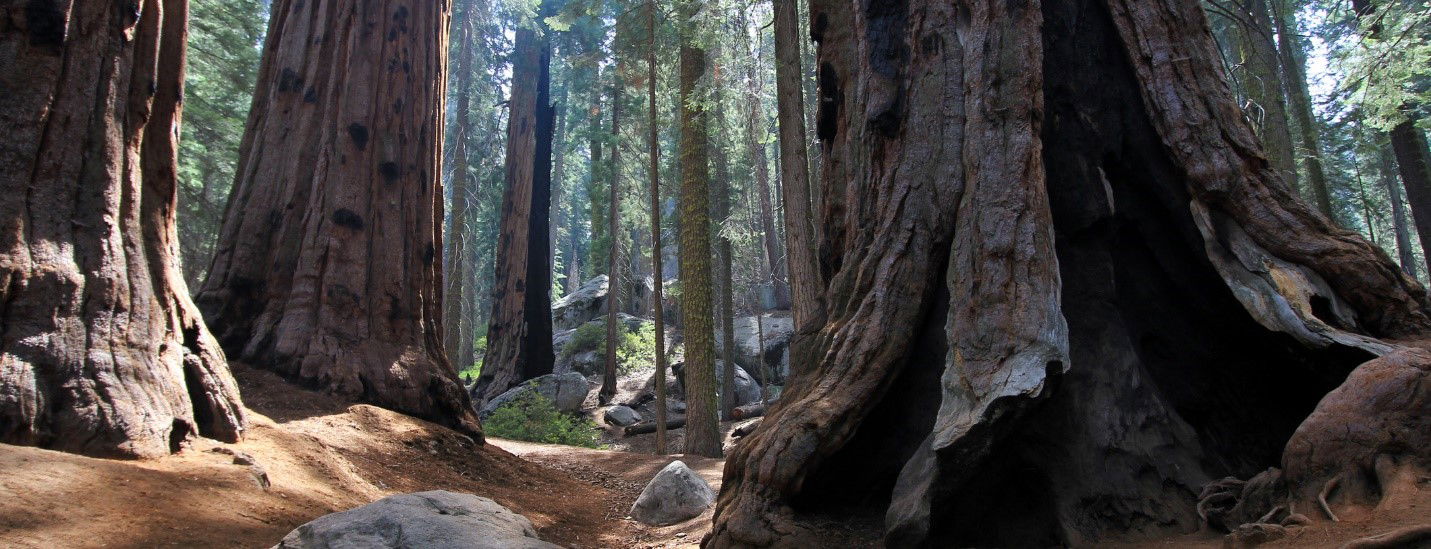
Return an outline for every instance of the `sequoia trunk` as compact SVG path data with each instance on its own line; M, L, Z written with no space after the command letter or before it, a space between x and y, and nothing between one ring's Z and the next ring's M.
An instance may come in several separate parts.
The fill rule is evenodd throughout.
M190 300L180 271L175 220L177 189L176 162L187 37L188 0L145 0L124 11L107 1L81 0L70 3L31 2L25 10L7 8L11 23L0 29L0 86L7 96L0 104L0 189L0 282L0 441L106 457L155 457L173 452L194 433L232 443L240 439L246 417L225 359Z
M885 512L888 546L1054 546L1199 528L1195 499L1204 482L1229 475L1248 476L1285 459L1306 462L1287 469L1286 482L1298 492L1329 470L1324 458L1304 451L1340 431L1309 418L1320 401L1359 402L1331 392L1361 363L1384 354L1409 357L1378 338L1417 336L1431 329L1425 292L1374 246L1333 224L1295 196L1263 153L1225 82L1205 16L1196 2L1103 0L950 3L933 1L874 3L815 0L810 15L818 48L818 133L824 149L821 257L828 315L815 343L816 362L795 376L754 433L728 458L708 547L768 546L819 537L793 520L796 514L871 505ZM1414 398L1402 409L1320 416L1365 424L1387 411L1414 417ZM1410 376L1415 360L1383 360L1365 365Z
M444 352L442 324L442 187L440 181L448 15L445 4L407 0L357 3L337 0L275 1L254 102L241 148L237 176L209 275L197 299L219 340L232 356L327 391L425 418L476 434L481 430L470 402Z
M547 257L550 252L549 229L552 135L554 130L553 109L550 103L550 44L548 38L529 27L516 31L507 137L505 188L501 223L496 252L497 261L487 339L488 347L473 395L475 400L485 402L525 380L552 372L554 360L550 306L551 272Z

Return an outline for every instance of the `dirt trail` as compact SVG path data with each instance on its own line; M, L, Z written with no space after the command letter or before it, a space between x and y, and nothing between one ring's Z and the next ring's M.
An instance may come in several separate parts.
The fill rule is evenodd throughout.
M156 460L132 461L97 459L32 448L0 444L0 547L270 547L295 526L327 513L349 509L392 494L443 488L488 497L530 518L544 540L575 548L632 546L620 516L611 514L618 496L610 490L515 456L493 444L481 446L443 427L370 406L346 406L321 394L294 388L270 374L239 366L235 368L253 420L244 442L228 445L201 438L179 454ZM248 454L265 470L272 488L262 489L248 466L234 465L232 456L212 451L217 446Z
M668 456L498 440L480 446L446 428L366 405L348 406L327 396L289 386L274 375L237 365L235 369L254 421L243 443L228 445L201 438L177 455L146 462L96 459L32 448L0 445L0 547L44 548L63 547L270 547L295 526L325 514L358 506L392 494L444 488L489 497L532 520L542 538L571 548L693 548L709 529L711 513L668 527L648 527L627 518L627 512L645 483L670 461L680 458L718 490L723 460L684 455ZM1335 548L1350 540L1426 521L1431 512L1431 478L1387 508L1364 512L1346 511L1342 523L1318 522L1269 547ZM880 515L866 516L819 516L798 518L809 529L821 535L820 547L880 547ZM1201 533L1105 547L1222 547L1221 535ZM233 464L233 456L213 450L248 453L264 470L272 485L262 489L251 467Z

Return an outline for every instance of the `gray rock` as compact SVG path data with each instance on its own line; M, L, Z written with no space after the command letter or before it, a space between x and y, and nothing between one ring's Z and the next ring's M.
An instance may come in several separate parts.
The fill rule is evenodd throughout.
M562 331L576 328L600 315L608 293L608 276L600 275L585 282L580 288L556 301L552 306L553 324L554 331Z
M463 548L484 549L560 549L557 545L541 541L529 520L487 498L445 491L431 491L391 496L361 507L324 516L301 526L289 533L274 549L404 548L413 549Z
M536 393L550 400L559 411L572 412L579 410L589 391L587 379L579 373L568 372L561 374L549 374L529 380L501 394L487 402L479 412L481 418L486 419L499 407L529 393Z
M733 321L735 337L734 358L736 363L747 370L753 370L763 362L767 372L774 374L774 378L766 382L780 384L789 371L789 359L788 348L794 332L793 319L787 311L773 311L762 314L758 325L755 316L738 317ZM716 335L717 356L724 356L724 345L723 336L718 329ZM763 361L761 354L761 345L762 339L764 344Z
M681 522L698 516L715 501L716 494L708 484L682 461L677 460L669 464L658 473L643 490L630 510L631 516L644 524L662 526Z
M641 416L632 408L625 406L614 406L605 410L604 418L607 423L619 427L623 427L635 424L641 420Z
M761 387L740 365L734 367L735 381L735 406L741 406L761 401ZM717 395L722 394L724 390L724 374L725 362L718 359L715 364L717 385ZM685 400L685 394L683 382L685 376L678 372L674 394L679 398ZM678 370L683 368L683 363L672 367Z

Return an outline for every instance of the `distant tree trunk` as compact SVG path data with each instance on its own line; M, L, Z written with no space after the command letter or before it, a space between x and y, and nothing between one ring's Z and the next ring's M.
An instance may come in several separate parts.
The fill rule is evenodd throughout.
M569 236L568 243L569 247L568 252L567 271L565 289L565 293L569 294L573 293L579 289L582 282L580 272L579 243L579 233L573 215L568 220L568 226Z
M1287 0L1273 0L1276 32L1280 57L1290 110L1299 134L1302 149L1299 156L1307 177L1308 188L1314 205L1331 220L1336 220L1331 201L1330 185L1323 166L1321 144L1317 122L1312 107L1312 101L1306 82L1305 55L1296 34L1297 30L1295 11L1297 5Z
M593 82L589 124L589 150L590 154L589 171L589 212L591 233L588 248L588 264L591 271L590 276L610 273L603 273L604 267L597 253L597 243L602 240L607 229L603 213L600 208L599 194L595 191L599 185L603 154L602 123L602 99L601 72L598 66Z
M1353 430L1379 431L1380 407L1414 418L1423 400L1363 395L1370 413L1328 415L1325 406L1349 402L1340 384L1372 368L1431 368L1384 338L1419 337L1431 330L1426 292L1364 239L1335 225L1297 198L1265 158L1226 85L1208 24L1198 3L1115 0L860 3L814 0L811 16L819 52L820 106L817 129L824 150L825 228L821 245L828 316L817 340L818 362L794 377L755 431L729 457L707 547L804 546L818 533L802 529L795 516L868 504L884 509L887 546L1086 546L1114 536L1151 536L1199 529L1196 499L1203 484L1228 475L1249 476L1281 462L1287 492L1298 498L1350 464L1315 442ZM1378 447L1396 460L1426 453L1417 444ZM1406 432L1431 432L1422 418ZM1350 423L1331 429L1322 416Z
M621 201L620 174L620 125L623 88L618 69L613 90L613 104L611 134L613 143L610 164L610 191L608 220L611 239L609 251L608 288L605 306L607 310L606 327L606 357L602 383L597 400L604 406L615 396L617 380L617 353L619 342L617 317L620 310L622 282L620 265L621 247L620 205Z
M1389 136L1391 145L1417 230L1427 267L1431 270L1431 155L1425 135L1415 125L1416 119L1408 118L1393 128ZM1352 4L1359 20L1366 20L1373 17L1375 8L1369 0L1353 0ZM1383 31L1378 21L1368 29L1372 38L1378 38Z
M679 103L680 107L680 159L681 181L679 200L680 222L679 274L681 281L681 316L685 337L685 380L688 421L686 428L686 453L718 458L722 453L716 397L712 295L710 267L711 253L707 135L708 115L705 108L695 101L697 87L705 71L706 53L694 43L693 28L683 31L679 53L680 61ZM680 10L686 26L691 27L699 7L693 0L682 0Z
M525 380L551 373L554 361L550 307L549 228L553 110L550 104L550 47L548 38L527 27L516 32L507 138L505 189L500 232L496 252L497 266L492 295L492 312L488 323L487 348L482 370L473 394L476 400L485 402Z
M555 127L553 134L553 158L551 207L554 208L549 229L549 241L554 251L549 256L549 266L554 280L559 273L556 263L556 248L560 240L559 222L564 220L561 211L565 196L565 174L566 162L565 145L567 137L566 132L566 104L569 93L570 82L563 82L559 89L558 96L553 105L554 109ZM565 222L570 231L571 221L570 216L566 216ZM566 264L573 263L572 258L569 254L565 256ZM572 283L569 279L562 287L569 287Z
M660 163L659 120L657 99L656 10L655 0L647 0L647 29L649 41L647 45L647 89L649 132L648 146L649 152L650 204L652 243L652 268L654 284L652 301L655 337L654 378L656 397L656 454L666 454L668 450L666 427L667 416L665 332L663 292L662 235L661 223L662 209L660 190Z
M733 188L728 156L718 154L712 160L714 180L710 186L713 223L712 228L716 241L716 253L717 269L715 285L717 305L716 310L722 344L719 349L722 366L717 375L721 376L719 387L732 387L734 380L734 346L733 301L734 288L733 265L733 244L729 235L724 229L731 216L731 198ZM721 113L726 111L725 83L721 78L726 72L720 63L721 53L716 43L716 50L707 52L708 62L715 68L712 74L711 91L714 96L714 112ZM708 148L719 152L727 141L728 129L722 117L717 119L716 127L707 132ZM732 390L719 391L720 418L728 420L735 405L735 395Z
M796 0L773 0L780 158L784 194L786 249L795 330L790 345L790 366L793 373L815 360L810 354L810 346L824 316L821 294L824 284L819 275L814 238L814 220L810 198L810 177L806 152L806 130L802 82L803 74Z
M1431 269L1431 160L1426 137L1411 119L1394 126L1390 134L1391 145L1411 209L1427 265Z
M456 143L452 144L451 211L448 217L446 237L447 248L444 253L448 269L444 276L446 283L443 306L445 331L444 338L446 355L459 371L471 365L464 362L462 357L463 339L472 337L472 331L463 312L466 272L468 268L466 246L466 220L468 213L468 165L466 141L471 131L470 117L471 79L471 24L465 16L456 25L460 30L456 82L455 114L457 118Z
M186 49L188 1L148 0L126 12L110 2L88 0L64 5L32 1L24 11L12 7L10 24L0 29L0 77L6 98L0 102L0 189L0 286L0 436L0 441L104 457L157 457L176 451L195 433L233 443L239 440L247 420L224 356L189 299L180 269L176 228L177 152Z
M1246 76L1243 80L1243 87L1250 102L1247 113L1254 121L1268 158L1285 181L1296 188L1298 180L1286 101L1283 92L1285 88L1278 52L1275 43L1275 32L1266 0L1247 0L1246 4L1238 4L1242 8L1237 24L1237 40L1241 61L1246 66Z
M1387 193L1388 200L1391 204L1393 226L1399 261L1403 269L1413 278L1417 277L1417 263L1412 244L1403 198L1392 151L1388 144L1378 147L1377 154L1379 165L1380 179Z
M211 270L197 300L226 351L242 360L342 396L383 406L477 434L481 428L442 346L442 214L441 165L448 15L445 5L399 0L357 3L334 0L275 1L254 102L241 149L236 179Z
M754 165L756 186L754 190L758 195L761 241L765 256L766 282L771 284L774 297L774 306L781 309L790 307L789 289L786 285L786 263L781 260L782 253L779 235L776 231L774 213L771 199L769 170L764 138L766 127L756 64L751 61L747 78L747 144L752 155L751 160ZM758 45L751 43L749 53L753 61L758 58ZM746 34L746 25L742 25L742 37Z

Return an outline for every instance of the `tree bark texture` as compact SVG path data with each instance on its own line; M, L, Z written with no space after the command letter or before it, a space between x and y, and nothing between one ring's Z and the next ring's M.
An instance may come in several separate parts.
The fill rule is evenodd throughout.
M795 376L755 432L729 457L707 547L797 545L811 535L794 521L796 514L870 504L884 511L888 546L1054 546L1197 529L1196 495L1210 479L1250 475L1291 458L1294 432L1317 448L1332 432L1303 423L1360 363L1403 352L1382 338L1412 338L1431 329L1426 293L1377 248L1331 222L1297 198L1265 156L1226 83L1204 14L1195 2L1102 0L946 3L917 1L881 3L815 0L810 14L818 51L818 132L824 152L820 256L828 315L814 345L819 361ZM1333 418L1370 426L1374 409L1405 419L1416 402L1383 398ZM1287 474L1289 486L1315 484L1328 468L1321 456L1299 453L1307 464ZM1414 379L1415 360L1394 362L1401 379Z
M686 391L688 418L685 453L718 458L722 453L716 393L712 285L710 263L712 257L707 138L709 116L704 107L694 101L698 85L705 72L706 53L691 43L692 37L683 36L679 54L680 62L679 100L680 110L679 148L681 181L679 198L679 273L681 285L680 318L685 337ZM696 10L695 2L685 2L682 8L683 17L691 17Z
M663 262L662 253L662 206L660 188L660 164L659 117L657 97L656 13L657 9L655 0L647 0L647 29L649 41L647 48L647 79L649 171L650 185L649 189L652 248L653 298L652 302L655 338L654 383L656 402L656 453L665 455L668 451L666 430L667 402L665 375L667 368L666 360Z
M507 138L505 187L488 335L488 347L479 379L473 390L473 400L485 402L525 380L552 372L554 360L550 303L551 273L547 256L550 252L549 229L553 111L550 101L550 40L529 27L516 32Z
M1245 68L1242 86L1247 98L1246 115L1252 119L1267 155L1283 179L1297 188L1298 177L1285 92L1284 76L1275 42L1275 32L1266 0L1249 0L1244 4L1239 4L1240 11L1236 26L1239 61Z
M445 351L450 362L459 370L471 364L470 357L463 357L464 339L473 337L467 318L463 314L467 272L472 267L467 261L466 241L468 206L468 162L466 141L471 133L470 115L471 95L471 57L472 27L467 18L461 18L455 26L460 30L456 81L456 93L454 114L457 118L456 143L452 144L451 209L447 222L445 258L447 268L443 278L446 284L444 292L444 335Z
M1393 153L1388 145L1382 145L1377 152L1379 167L1379 177L1387 194L1388 200L1391 204L1394 237L1397 245L1397 257L1403 269L1414 279L1417 275L1417 262L1411 239L1406 208L1403 202L1402 187L1399 182Z
M805 111L797 0L773 0L777 92L780 158L782 178L787 264L792 301L792 313L795 329L790 346L790 367L794 373L817 359L810 354L810 344L823 321L824 313L821 290L824 286L819 273L816 258L814 218L811 206L809 166L807 156Z
M241 148L236 180L209 275L197 300L223 346L232 356L309 385L479 434L481 428L442 345L442 188L440 182L448 18L446 5L406 0L354 3L335 0L275 1L255 98Z
M1425 134L1409 119L1394 127L1390 134L1392 148L1423 251L1423 258L1431 269L1431 225L1431 156Z
M0 87L0 122L6 130L0 148L0 318L0 441L104 457L157 457L174 451L195 433L228 442L240 440L246 414L224 356L191 301L179 266L179 245L175 223L177 188L177 144L182 108L188 5L187 0L146 0L121 11L111 1L83 0L70 3L36 2L0 7Z
M616 393L618 362L617 352L619 343L617 317L620 310L623 279L620 275L621 241L620 209L621 205L620 168L620 132L622 93L621 72L618 68L613 89L613 108L611 132L612 148L610 163L610 188L608 220L611 239L608 268L609 278L607 298L604 303L606 310L606 350L602 384L599 390L598 401L603 405L609 403Z

